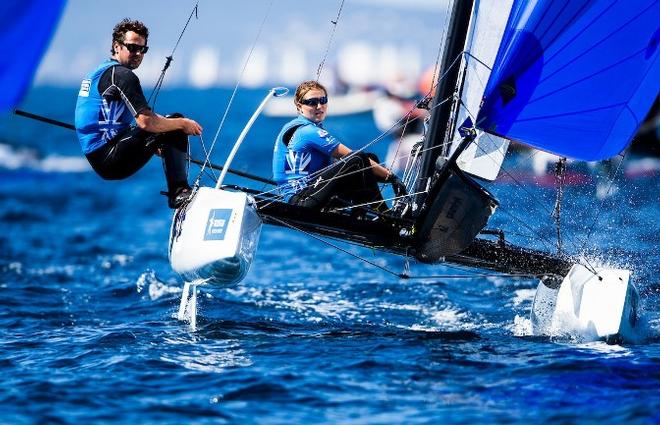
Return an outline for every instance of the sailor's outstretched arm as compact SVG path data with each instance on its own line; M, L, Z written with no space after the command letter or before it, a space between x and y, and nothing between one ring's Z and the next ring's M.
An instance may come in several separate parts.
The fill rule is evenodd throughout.
M167 118L155 113L148 109L138 114L136 118L137 125L143 130L154 133L159 133L180 130L189 135L200 135L202 131L202 127L195 121L187 118Z
M370 158L370 163L372 170L374 174L378 179L382 181L386 181L389 177L391 173L389 170L371 159ZM352 151L351 149L340 143L334 151L333 150L332 156L335 158L340 159L350 154Z

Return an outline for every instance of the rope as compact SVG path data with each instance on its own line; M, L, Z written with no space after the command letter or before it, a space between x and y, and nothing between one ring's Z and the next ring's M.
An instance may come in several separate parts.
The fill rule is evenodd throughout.
M405 117L402 117L387 130L358 150L353 151L342 160L347 160L352 156L362 151L372 145L383 140L385 136L395 128ZM309 174L306 178L311 181L322 173L342 163L340 162L335 162L313 173ZM267 194L272 194L288 187L292 187L297 183L291 182L279 186L268 191L260 193L260 195ZM442 147L442 145L434 146L427 149L420 150L420 153L433 150ZM451 100L451 98L447 98L433 107L438 107L447 101ZM368 166L361 170L354 171L356 172L354 173L362 171L365 169L372 168L372 166ZM340 176L333 177L333 179L352 174L351 173ZM384 163L380 163L379 165L384 165ZM268 202L272 202L270 199Z
M580 251L584 251L589 240L592 237L595 226L599 220L601 215L604 208L605 198L601 200L597 213L592 222L587 233L586 240L584 240ZM627 152L621 155L621 160L618 165L616 169L609 179L608 185L606 193L610 193L610 191L614 182L619 176L620 171L622 170L622 166Z
M552 215L555 220L557 239L557 254L561 256L562 250L561 227L561 208L563 197L565 179L566 163L566 158L560 158L555 167L555 181L557 189L556 199L554 209Z
M480 277L484 278L491 277L506 277L537 278L543 275L518 273L489 273L462 275L452 274L422 275L411 276L407 272L408 267L404 267L405 273L398 273L351 252L312 233L304 230L280 219L275 217L270 217L275 221L286 227L300 232L354 258L381 270L398 278L403 279L472 279ZM444 263L443 266L460 270L467 270L467 268L461 268L457 266ZM406 262L408 257L406 254Z
M341 3L337 15L335 19L330 21L333 25L326 49L317 69L316 77L316 81L319 81L324 66L334 37L344 4L345 0L341 0Z
M553 216L553 210L543 202L513 175L502 165L501 170L502 173L510 178L518 188L525 192L529 197L536 200L535 207L539 212ZM549 249L552 245L552 243L547 237L539 236L538 237L537 230L528 225L526 221L518 218L510 212L505 207L500 207L500 210L505 213L518 222L535 236L528 235L525 237L537 239L544 243ZM491 160L494 164L499 165L497 161L491 157L493 156L477 143L475 145L480 152ZM461 99L460 104L467 112L473 120L477 120L475 116L465 103ZM530 162L531 158L539 153L535 151L530 154L525 162ZM574 249L578 249L574 242L570 242Z
M195 185L198 185L202 174L209 163L212 152L224 126L228 114L232 106L239 87L247 67L249 63L257 43L270 13L274 0L271 0L267 8L258 30L257 34L251 46L250 50L242 68L234 88L231 95L227 106L224 112L219 125L207 154L205 157L204 164L201 169L196 180Z
M392 271L386 268L357 255L352 253L347 250L342 248L337 245L323 239L313 234L275 217L271 217L273 220L278 222L282 225L298 231L308 236L349 255L357 259L382 270L397 277L406 279L407 276Z
M147 103L151 105L151 109L154 110L156 101L164 80L165 74L169 67L173 59L173 56L194 14L197 20L198 5L199 1L197 1L180 34L170 55L166 57L166 61L164 66L152 92L149 98ZM151 100L153 96L153 104Z
M352 156L362 152L373 145L381 141L396 128L398 127L401 122L409 118L413 111L417 106L411 107L406 114L390 126L390 128L384 131L371 141L360 148L351 152L351 153L341 160L348 160ZM438 81L434 83L433 87L436 87L439 82L443 80L453 67L457 65L464 52L461 52L454 60L438 79ZM317 177L322 173L334 167L338 166L341 162L335 162L305 177L310 181ZM261 194L270 194L292 186L297 183L291 182L279 186L266 192L260 193ZM453 100L453 95L435 104L429 111L431 112L438 107L449 101ZM435 149L444 146L443 144L419 151L421 153ZM417 117L411 120L411 122L420 118ZM385 163L379 164L385 166Z

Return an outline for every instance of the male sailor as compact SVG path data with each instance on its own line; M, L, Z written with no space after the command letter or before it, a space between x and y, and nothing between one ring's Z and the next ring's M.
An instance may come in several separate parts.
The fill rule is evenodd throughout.
M191 192L187 176L188 135L201 135L202 129L198 123L179 114L174 114L164 117L151 110L144 95L138 78L133 71L139 67L147 51L148 29L142 22L126 18L114 26L112 37L111 56L84 78L78 95L75 114L75 125L82 150L92 167L101 178L108 180L117 180L127 178L142 168L156 152L162 155L168 191L168 204L170 208L178 208L187 200Z

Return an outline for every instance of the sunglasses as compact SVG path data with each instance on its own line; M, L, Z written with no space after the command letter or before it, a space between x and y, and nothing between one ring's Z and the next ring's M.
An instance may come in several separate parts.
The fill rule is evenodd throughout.
M302 99L300 102L301 104L314 107L318 106L319 104L324 105L328 103L328 99L326 95L322 97L316 98Z
M131 53L137 53L139 52L144 54L148 52L149 47L146 45L141 45L129 43L125 43L119 42L124 46L125 46L127 50Z

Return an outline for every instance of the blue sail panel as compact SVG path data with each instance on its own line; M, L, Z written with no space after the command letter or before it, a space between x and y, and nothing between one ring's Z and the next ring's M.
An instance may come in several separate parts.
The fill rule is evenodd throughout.
M515 0L484 96L484 102L477 118L477 126L485 131L563 156L585 160L598 160L611 157L619 153L629 144L660 90L660 63L658 56L660 37L660 0L617 1L613 0L573 0L569 1L535 0Z
M30 84L42 57L53 34L62 12L65 0L4 0L0 6L0 44L6 49L0 60L0 112L9 110L19 103Z

